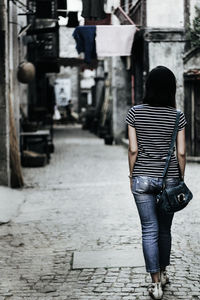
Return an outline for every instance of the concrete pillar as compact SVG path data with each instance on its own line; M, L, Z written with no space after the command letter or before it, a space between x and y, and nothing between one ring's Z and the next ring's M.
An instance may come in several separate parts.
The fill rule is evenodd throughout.
M0 52L0 71L1 69L0 76L0 185L10 186L10 165L9 144L9 115L8 92L8 65L9 67L8 60L8 39L7 41L8 33L7 7L7 0L1 0L0 5L0 39L1 43Z
M19 83L17 79L16 80L17 69L19 62L19 42L17 38L18 33L18 29L17 22L18 24L17 10L17 6L12 3L14 2L10 1L9 2L9 18L13 23L9 24L9 43L8 47L9 51L9 94L14 112L15 122L16 131L18 140L19 140L19 122L20 114L19 107L20 109L19 100Z
M112 60L112 96L113 110L112 114L113 118L113 133L114 139L116 144L120 143L121 139L125 137L126 128L126 124L125 121L128 109L131 105L131 78L130 71L126 70L126 63L122 61L123 60L119 57L113 57Z

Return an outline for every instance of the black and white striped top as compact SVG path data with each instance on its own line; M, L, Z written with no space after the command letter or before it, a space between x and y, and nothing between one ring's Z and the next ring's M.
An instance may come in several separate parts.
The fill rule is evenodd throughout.
M126 122L131 126L135 127L136 131L138 146L138 154L136 162L134 168L133 172L133 176L140 176L161 177L164 169L166 158L170 145L172 135L175 123L177 110L175 108L169 107L154 107L147 104L143 104L134 106L129 110L126 118ZM168 170L167 177L171 177L175 178L179 177L178 165L175 153L173 153L171 159ZM183 129L187 123L184 114L181 112L178 128L179 131Z

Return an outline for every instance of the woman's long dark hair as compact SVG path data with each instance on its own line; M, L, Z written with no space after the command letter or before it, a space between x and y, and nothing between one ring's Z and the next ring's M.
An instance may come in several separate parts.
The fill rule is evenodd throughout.
M143 100L143 103L148 104L152 106L162 106L160 107L167 106L176 107L176 102L175 98L176 90L176 80L175 76L172 71L167 68L168 67L160 66L155 67L157 68L152 69L148 76L146 83L146 92L145 96Z

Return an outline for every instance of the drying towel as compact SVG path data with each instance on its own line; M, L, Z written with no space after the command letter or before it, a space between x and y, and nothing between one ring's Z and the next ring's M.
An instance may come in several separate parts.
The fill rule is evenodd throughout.
M96 59L97 55L96 54L96 45L95 41L96 31L96 26L78 26L73 33L73 36L76 41L76 48L79 54L82 52L86 53L85 54L85 62L89 64L90 64L92 59Z
M58 10L58 15L66 18L67 13L67 1L65 0L57 0L57 9L59 9L66 10L66 12L59 12Z
M106 15L104 11L104 0L82 0L83 6L82 16L89 19L92 18L99 19L103 19L107 16Z
M134 37L136 30L136 26L134 25L103 25L99 26L96 26L96 47L97 55L101 57L104 56L130 56L133 43Z
M78 12L71 11L73 12L68 12L68 22L67 27L71 27L74 28L78 26L79 26L78 16Z

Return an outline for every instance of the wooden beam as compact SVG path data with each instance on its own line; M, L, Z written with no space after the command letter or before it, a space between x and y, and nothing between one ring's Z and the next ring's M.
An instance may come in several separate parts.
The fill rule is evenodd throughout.
M7 4L7 0L1 0L0 5L0 39L1 43L0 52L0 68L1 72L0 73L0 185L10 186L10 154L9 147L10 149L9 140L9 104L8 100L9 90L8 82L9 78L8 69L9 64L8 59L8 25Z

